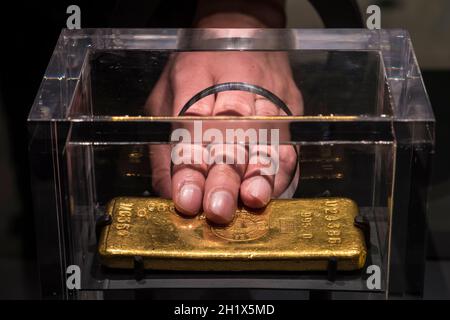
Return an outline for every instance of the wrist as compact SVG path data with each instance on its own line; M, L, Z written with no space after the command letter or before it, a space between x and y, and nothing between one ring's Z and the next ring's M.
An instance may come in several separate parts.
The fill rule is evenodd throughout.
M286 21L286 16L284 10L284 0L213 0L199 0L194 26L198 28L281 28L285 27Z
M207 16L201 18L195 23L195 27L200 28L262 28L269 27L261 21L255 17L251 15L241 13L227 12L221 12L217 13L214 13Z

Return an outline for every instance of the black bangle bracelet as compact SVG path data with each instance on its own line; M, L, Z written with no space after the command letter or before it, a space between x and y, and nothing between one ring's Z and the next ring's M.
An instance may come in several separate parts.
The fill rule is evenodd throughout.
M183 116L190 107L198 101L210 95L225 91L245 91L257 94L264 97L273 103L283 111L289 116L293 115L289 108L283 101L270 91L259 86L242 82L228 82L211 86L201 91L196 94L188 101L186 103L180 111L178 116Z

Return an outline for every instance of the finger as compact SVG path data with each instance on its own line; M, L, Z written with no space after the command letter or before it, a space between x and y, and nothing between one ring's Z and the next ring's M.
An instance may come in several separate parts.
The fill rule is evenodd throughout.
M218 116L222 115L235 116L247 116L254 115L255 109L255 96L253 93L238 91L228 91L224 92L220 92L217 96L214 106L213 114Z
M187 146L192 150L192 157L195 152L199 152L201 161L198 163L192 158L185 156L181 164L174 165L173 169L172 184L172 195L175 207L182 213L188 215L194 215L198 213L202 206L205 178L207 167L203 160L203 156L204 148L200 145L192 145ZM204 67L196 65L193 61L198 60L199 53L190 53L188 54L179 54L176 64L172 70L171 75L171 84L174 94L173 105L174 115L178 115L182 107L197 93L213 84L210 74ZM214 103L214 96L208 96L198 101L188 109L184 115L197 116L206 116L211 115ZM192 131L192 127L188 126L187 130Z
M204 208L207 217L210 221L221 224L226 224L231 222L236 211L241 179L245 171L246 161L242 164L238 164L236 154L230 156L231 160L234 165L220 163L221 156L220 152L215 154L210 153L211 156L214 160L214 164L209 171L205 184ZM230 91L228 92L222 92L217 95L213 111L213 115L246 116L254 115L254 94L248 92ZM232 148L235 152L245 147L234 144ZM220 145L214 147L222 150L226 146Z
M280 115L280 111L279 107L275 105L275 104L265 98L257 96L255 102L255 115L260 116L276 116Z
M152 187L161 197L169 199L171 198L171 175L170 171L171 155L171 146L166 144L167 145L151 145L149 148L149 153L152 177Z
M297 87L293 83L290 87L289 92L289 93L285 102L286 102L290 110L294 116L299 115L303 115L304 111L304 106L303 97L301 93ZM285 115L284 111L282 114Z
M277 197L283 193L293 180L295 175L298 170L298 163L297 154L295 151L295 146L289 145L280 145L279 148L279 169L277 174L275 177L273 197Z
M207 152L202 144L179 143L172 150L171 159L174 164L172 171L172 191L174 204L178 211L187 215L194 215L198 213L202 205L205 178L207 171L207 165L204 159L206 158Z
M158 193L160 197L171 199L170 160L170 154L171 146L162 144L160 145L149 145L149 154L152 179L152 189ZM162 102L165 101L171 101L172 99L168 84L168 72L166 68L161 77L153 89L147 100L145 108L146 114L158 116L163 115L170 115L167 110L167 108L164 108Z
M298 160L299 146L281 145L279 149L280 151L280 169L275 178L274 190L273 197L290 198L294 195L298 185L300 175L299 158ZM288 87L290 88L286 100L288 106L294 116L303 114L304 108L303 98L301 93L293 82ZM282 126L280 133L281 141L286 141L290 140L289 128ZM281 111L282 116L287 114Z
M250 147L250 153L248 166L240 190L240 195L242 200L245 205L254 208L261 208L267 205L272 196L275 176L276 172L269 174L262 171L274 164L265 160L276 160L278 154L274 148L267 144L267 141L258 141L259 144ZM279 108L274 104L265 98L257 96L255 102L255 114L259 116L275 116L279 115ZM260 129L268 130L264 125L260 125Z
M236 210L240 184L241 182L241 177L237 170L235 170L233 166L225 164L215 164L209 171L205 184L205 194L203 204L204 209L207 219L215 223L222 224L227 224L231 222L234 216Z
M190 167L185 167L179 169L172 177L172 191L174 196L173 198L174 204L177 210L182 213L190 216L195 215L201 210L205 180L205 176L202 171L203 170L194 169Z
M221 224L225 224L231 222L236 210L241 178L246 170L247 158L247 153L245 145L234 144L216 144L208 146L209 156L208 163L210 167L205 184L205 194L203 203L206 216L210 221Z
M275 174L277 173L278 165L278 154L275 147L264 145L250 146L250 153L249 160L240 191L240 195L243 202L246 205L253 208L261 208L267 205L272 196L274 186Z

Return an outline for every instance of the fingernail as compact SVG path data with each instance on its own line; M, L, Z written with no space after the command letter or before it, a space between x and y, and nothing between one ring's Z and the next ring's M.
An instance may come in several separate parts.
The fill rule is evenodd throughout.
M258 201L263 206L267 204L270 200L272 191L271 187L268 181L262 177L252 177L248 185L248 190L250 195Z
M212 220L218 223L227 223L231 221L236 210L235 205L235 200L230 192L222 190L218 191L214 191L210 196L209 203L209 209L208 207L210 213L215 216Z
M185 184L181 189L178 196L178 202L177 204L180 208L183 213L197 213L200 207L202 199L202 191L197 185L193 184Z

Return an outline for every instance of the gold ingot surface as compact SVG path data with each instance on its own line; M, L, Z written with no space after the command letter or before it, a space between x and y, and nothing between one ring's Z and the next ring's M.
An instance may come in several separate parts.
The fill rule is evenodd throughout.
M134 268L134 256L142 256L145 269L215 271L260 270L311 271L327 270L329 258L337 259L337 270L355 270L364 267L367 252L362 231L354 225L354 219L358 212L358 208L352 200L344 198L332 198L272 200L265 209L259 210L239 208L232 223L226 227L210 225L203 214L190 218L180 216L176 211L172 201L158 198L142 198L121 197L113 199L108 205L106 212L112 216L112 223L103 228L98 248L102 264L114 268Z

